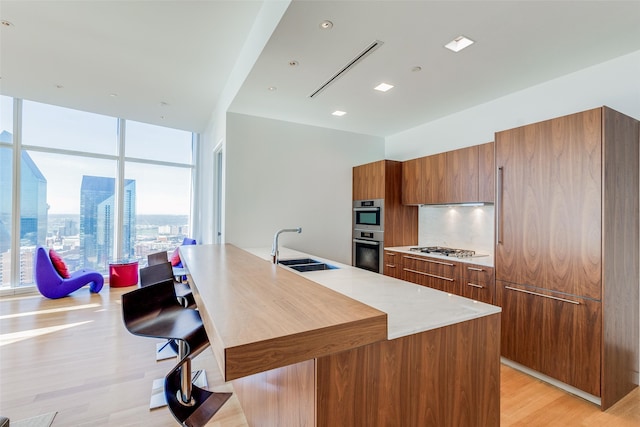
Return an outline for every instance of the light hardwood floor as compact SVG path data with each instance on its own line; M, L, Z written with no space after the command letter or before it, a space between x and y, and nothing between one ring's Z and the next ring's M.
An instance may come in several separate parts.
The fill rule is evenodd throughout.
M57 410L53 426L178 426L167 408L149 411L148 406L152 380L165 376L176 360L155 361L155 344L161 341L130 335L122 325L120 295L134 288L110 288L106 285L99 294L91 294L84 288L61 300L48 300L37 294L0 298L0 414L17 420ZM508 367L501 366L501 426L640 426L640 388L636 390L605 413L592 404ZM232 390L231 386L223 382L211 350L207 349L194 360L194 368L205 368L210 388L217 391ZM207 425L225 427L248 426L235 395Z

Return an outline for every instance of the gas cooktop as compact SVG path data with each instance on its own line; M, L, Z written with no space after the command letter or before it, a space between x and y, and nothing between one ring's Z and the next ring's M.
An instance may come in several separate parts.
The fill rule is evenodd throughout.
M450 248L437 246L428 246L426 247L411 247L410 250L412 251L424 253L448 256L462 258L469 257L486 256L481 254L476 254L476 252L472 250Z

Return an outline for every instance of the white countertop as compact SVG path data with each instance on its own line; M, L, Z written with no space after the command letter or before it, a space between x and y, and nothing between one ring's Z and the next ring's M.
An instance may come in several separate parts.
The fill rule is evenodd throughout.
M411 246L389 247L383 248L386 250L395 251L405 253L412 255L424 256L434 258L445 259L458 262L465 263L480 265L488 267L494 267L494 257L490 255L467 257L460 257L441 255L434 253L424 253L415 251L411 251L410 248L417 246L415 245Z
M487 304L379 274L286 248L280 248L280 260L309 257L339 267L338 269L299 273L294 270L290 270L308 279L351 298L387 313L388 319L388 339L393 339L481 317L501 312L500 307ZM250 248L245 250L270 262L270 248ZM279 268L287 268L281 264Z

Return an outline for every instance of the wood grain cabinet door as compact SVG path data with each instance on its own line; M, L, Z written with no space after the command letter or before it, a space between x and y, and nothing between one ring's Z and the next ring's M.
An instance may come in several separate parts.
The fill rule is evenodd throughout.
M490 143L484 144L478 146L478 201L485 202L495 202L495 146L494 141Z
M495 304L495 290L494 269L491 267L461 263L461 267L463 279L461 285L461 295L474 300L490 304Z
M424 191L423 195L425 204L439 204L448 203L449 196L447 192L446 179L446 153L441 153L423 158L423 183Z
M423 172L424 158L416 158L418 159L407 160L402 163L402 204L407 205L417 205L425 203L424 194L424 185L422 176Z
M402 279L417 284L457 295L461 295L460 286L460 267L458 262L417 256L402 255Z
M358 200L381 199L385 197L385 160L371 163L354 167L352 179L353 179L353 200Z
M496 133L497 194L496 199L496 280L525 284L601 300L602 177L601 130L601 108Z
M601 396L600 384L602 315L600 302L583 298L569 297L564 294L496 281L497 304L502 307L501 352L502 356L585 391L596 396Z
M401 254L396 252L390 251L384 251L384 275L400 279L402 275L402 266L401 262L402 258Z
M478 146L473 146L466 148L445 152L445 159L446 163L445 172L445 194L443 202L448 203L458 203L478 201Z

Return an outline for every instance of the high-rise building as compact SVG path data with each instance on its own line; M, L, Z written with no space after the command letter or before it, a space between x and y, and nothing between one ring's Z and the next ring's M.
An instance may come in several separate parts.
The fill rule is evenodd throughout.
M101 271L107 271L109 262L114 260L114 251L113 244L115 221L115 179L107 177L87 176L82 177L80 204L80 243L81 259L85 268L91 268ZM136 185L135 180L125 180L124 190L123 223L119 225L123 231L122 253L124 258L133 257L136 237Z
M32 246L45 244L47 229L47 213L48 207L46 198L47 192L47 180L27 152L24 149L21 153L20 178L20 246ZM12 203L12 182L13 166L12 157L12 148L0 147L0 254L10 250ZM4 130L0 135L0 142L12 142L12 134Z

